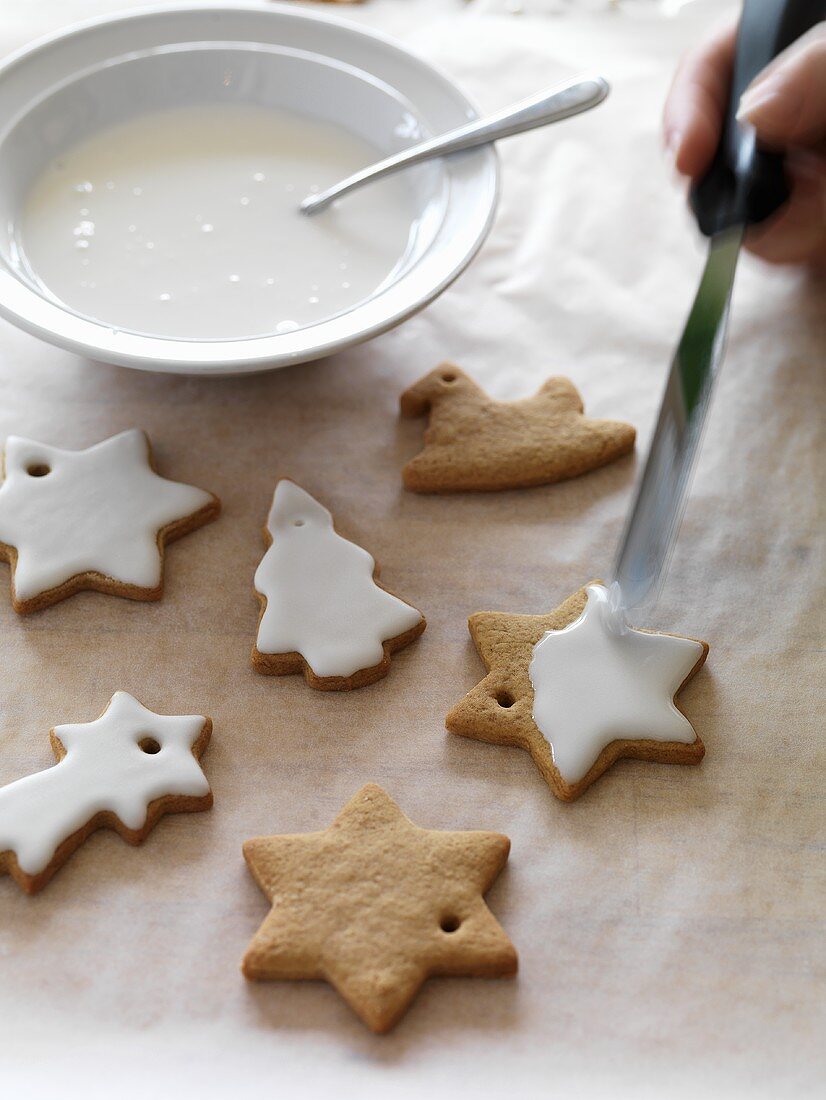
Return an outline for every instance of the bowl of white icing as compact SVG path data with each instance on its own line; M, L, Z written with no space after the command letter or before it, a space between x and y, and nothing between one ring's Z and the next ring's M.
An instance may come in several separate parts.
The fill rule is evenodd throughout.
M443 74L388 39L333 18L271 4L262 6L160 8L84 23L28 47L0 65L0 314L47 341L89 357L142 369L212 375L264 370L329 355L391 328L437 297L472 259L490 229L497 198L497 160L490 147L425 164L364 188L310 219L297 211L300 199L381 158L477 116L470 102Z

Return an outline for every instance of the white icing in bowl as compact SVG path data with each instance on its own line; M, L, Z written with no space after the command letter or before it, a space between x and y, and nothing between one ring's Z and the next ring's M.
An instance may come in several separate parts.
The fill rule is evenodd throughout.
M381 153L341 127L286 111L245 103L215 103L154 110L105 128L51 159L28 190L18 234L20 263L42 290L78 313L128 331L187 339L226 339L293 331L350 309L391 281L415 250L418 218L413 194L401 175L356 194L317 218L304 217L296 207L303 196L380 158Z

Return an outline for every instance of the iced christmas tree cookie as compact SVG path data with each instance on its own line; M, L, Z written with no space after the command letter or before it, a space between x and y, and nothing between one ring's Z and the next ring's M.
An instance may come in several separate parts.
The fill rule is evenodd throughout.
M58 763L51 768L20 779L0 788L0 874L9 873L28 894L36 893L94 830L108 826L131 844L140 844L163 814L204 810L212 806L212 793L198 762L211 737L212 721L201 715L171 716L152 713L128 693L116 692L102 716L91 723L58 726L51 731L52 746Z
M25 613L45 607L86 588L138 600L157 600L162 594L164 545L215 518L221 508L218 498L204 490L163 478L154 471L148 438L140 429L127 430L83 451L70 451L18 437L9 437L5 449L5 479L0 487L0 555L11 563L12 574L12 601L16 611Z
M551 377L533 397L516 401L495 401L453 363L444 363L402 394L401 415L409 418L429 414L424 450L407 463L402 472L405 488L422 493L499 490L535 486L570 478L606 464L632 451L635 440L635 428L617 421L592 419L584 415L582 400L572 383L563 377Z
M526 615L486 612L475 614L469 620L470 633L489 674L447 715L446 726L452 733L493 743L517 745L528 750L554 795L572 802L617 759L625 757L669 763L696 764L704 757L704 745L673 699L702 666L708 653L707 643L692 638L632 629L613 605L608 590L596 581L575 594L549 615Z
M505 865L511 845L507 837L491 832L447 832L417 828L379 786L369 783L350 800L331 826L322 832L254 838L243 844L244 856L254 877L273 907L252 941L242 962L243 975L251 979L321 979L330 982L373 1031L386 1032L402 1017L428 975L507 977L517 972L517 953L482 898Z
M262 605L257 638L252 654L253 667L261 673L282 675L302 672L310 686L324 690L341 690L361 687L382 678L389 671L391 654L406 646L425 630L423 614L382 587L378 581L378 565L369 553L336 533L330 512L291 480L278 481L264 536L270 545L255 574L254 585Z

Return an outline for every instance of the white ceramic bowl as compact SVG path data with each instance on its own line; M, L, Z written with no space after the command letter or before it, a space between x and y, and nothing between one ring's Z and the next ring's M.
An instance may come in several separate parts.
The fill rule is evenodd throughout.
M298 111L349 129L385 154L394 152L421 138L448 130L477 115L468 100L445 76L389 39L328 16L272 4L240 7L193 6L156 8L82 24L26 48L0 65L0 314L41 338L86 356L141 369L211 375L259 371L326 356L393 327L435 298L469 263L488 233L496 206L498 175L496 154L488 147L409 170L419 231L393 280L352 309L296 331L241 339L178 339L135 333L83 316L44 293L20 256L17 237L23 202L32 179L60 150L142 110L227 99L226 71L234 73L229 95L235 100Z

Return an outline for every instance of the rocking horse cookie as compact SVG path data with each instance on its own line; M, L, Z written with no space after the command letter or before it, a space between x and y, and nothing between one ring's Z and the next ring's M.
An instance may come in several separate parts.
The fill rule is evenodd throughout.
M485 612L474 614L468 622L472 639L488 671L484 679L451 710L446 719L447 730L462 736L527 749L554 795L567 802L576 799L615 761L623 757L677 764L698 764L704 756L704 745L673 699L704 664L708 651L707 643L686 637L630 628L605 587L594 581L546 616Z
M113 696L105 712L94 722L59 726L49 734L57 761L55 766L0 787L0 874L9 873L27 894L38 892L94 830L109 827L131 844L140 844L163 814L207 810L212 804L211 789L198 761L211 735L211 719L198 715L159 715L148 709L129 694L120 690Z
M9 561L12 571L12 604L19 613L36 611L83 590L93 590L138 600L157 600L162 594L164 545L216 518L221 507L217 497L201 489L162 477L155 472L148 438L143 431L132 428L84 450L71 451L19 437L9 437L5 449L5 479L0 487L0 556Z
M282 675L302 672L309 686L323 690L345 690L369 685L387 674L392 655L422 634L426 624L423 614L378 584L378 564L367 551L342 537L334 528L332 514L313 497L289 479L281 479L276 488L265 531L269 546L255 573L254 585L262 606L252 658L253 667L260 673Z
M420 493L503 490L535 486L571 478L606 464L634 450L635 428L622 422L585 417L582 401L573 384L563 377L551 377L533 397L513 402L495 401L455 365L446 362L402 393L400 405L402 417L430 416L423 450L404 466L402 473L405 488Z

